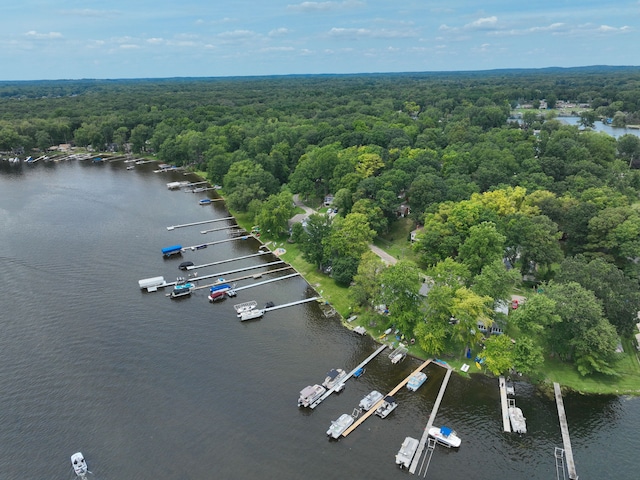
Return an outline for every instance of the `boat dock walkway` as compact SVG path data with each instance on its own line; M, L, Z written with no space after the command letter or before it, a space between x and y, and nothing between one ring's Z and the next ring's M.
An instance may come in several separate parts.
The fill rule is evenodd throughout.
M237 273L254 269L276 265L284 264L285 262L281 260L277 261L246 267L208 275L204 275L199 277L191 277L186 280L192 282L196 282L212 278L220 277L226 275ZM178 284L176 280L175 282L166 282L158 287L163 287L174 286ZM198 286L193 289L197 289L204 288L204 286ZM267 272L263 272L262 274L271 273L271 271Z
M254 278L258 278L264 275L277 273L283 271L291 269L293 267L287 266L286 267L275 269L269 270L265 272L262 272L255 274L246 275L239 277L232 278L223 282L225 283L232 284L235 282L247 279ZM198 290L211 287L220 283L222 283L219 280L211 284L197 286L192 289L194 290ZM198 279L201 280L207 278L211 278L211 276L203 276ZM281 280L284 277L278 277L278 278L274 280ZM241 289L248 288L251 286L245 287L238 287ZM199 280L197 279L191 278L188 280ZM251 268L257 268L256 266Z
M506 385L506 381L504 376L499 376L499 384L501 404L503 427L504 432L511 432L510 421L508 410L507 391Z
M221 227L210 229L200 231L201 234L206 234L212 232L220 231L225 230L232 230L237 229L244 230L243 228L236 224L237 225L228 225L224 227Z
M438 410L443 397L449 380L453 370L447 365L445 366L438 362L435 362L447 369L444 379L428 420L427 424L425 428L417 450L409 469L410 473L414 474L416 470L429 436L429 430L433 425Z
M168 229L167 230L171 231L175 229L193 226L222 221L230 220L234 220L236 219L232 216L228 217L226 217L222 218L189 223L171 226L165 227Z
M205 248L212 245L220 244L238 240L245 240L252 235L245 234L240 236L224 239L216 241L208 242L198 245L190 246L186 247L182 247L181 251L186 251L190 250L193 251Z
M233 290L237 292L247 289L282 280L298 276L300 276L300 273L296 272L294 273L282 276L272 279L266 280L248 285L235 288ZM276 308L274 307L268 307L263 310L268 311ZM290 266L286 268L291 268ZM314 297L315 299L319 297Z
M345 437L354 430L370 416L374 414L377 408L384 402L384 398L395 395L399 390L407 384L411 376L421 371L428 365L433 361L429 359L424 362L392 390L387 394L367 411L362 414L342 435Z
M311 297L309 298L308 298L284 304L272 306L273 307L268 307L262 308L263 312L267 312L284 308L288 307L302 304L314 301L316 301L321 297Z
M264 252L262 251L257 253L228 259L208 263L197 265L192 265L187 267L186 270L189 271L216 265L227 263L234 261L241 260L258 256L270 253L271 252Z
M387 348L387 344L383 344L374 352L362 362L346 375L344 379L341 382L325 392L320 398L310 405L310 408L313 409L332 394L336 389L338 389L340 384L344 384L348 380L359 370L368 364L370 361Z
M578 478L573 457L567 421L563 401L560 385L556 382L554 382L554 390L558 413L563 441L564 455L566 461L566 465L569 477L570 480L578 480Z

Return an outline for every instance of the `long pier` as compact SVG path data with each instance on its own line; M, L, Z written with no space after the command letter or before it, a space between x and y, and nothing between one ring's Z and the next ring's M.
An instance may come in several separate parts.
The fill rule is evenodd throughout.
M222 227L210 229L200 231L201 234L207 234L207 233L219 231L233 229L238 229L245 230L237 224L235 225L228 225L224 227Z
M510 421L508 410L508 406L506 386L506 382L505 377L501 376L499 378L499 385L501 401L501 406L503 426L504 432L511 432Z
M254 269L276 265L284 264L285 262L281 260L277 261L241 268L236 269L198 277L192 277L187 280L195 282L230 274L237 273ZM179 282L166 282L162 285L158 287L174 286ZM203 287L196 287L193 289L198 289Z
M567 421L563 401L560 385L556 382L554 382L554 390L558 413L559 420L563 441L564 455L566 462L567 469L570 480L578 480L578 478L573 457Z
M443 380L440 390L433 407L426 426L422 436L417 450L409 469L410 473L414 474L424 450L424 447L428 440L429 434L429 430L433 425L438 410L446 389L448 382L453 370L448 366L443 367L448 369Z
M301 304L307 303L318 300L321 297L312 297L288 303L285 304L277 305L276 305L272 307L267 307L263 308L263 312L267 312Z
M387 344L383 344L367 358L359 364L351 371L344 378L339 384L337 384L322 395L320 398L310 405L310 408L313 409L332 394L339 386L340 384L344 384L348 380L360 369L367 365L370 361L387 348Z
M277 273L282 271L289 270L293 267L287 266L281 268L269 270L265 272L261 272L257 274L252 274L225 280L225 283L231 284L235 282L247 279L260 277L264 275ZM198 290L211 287L220 283L216 282L211 284L197 286L192 289L194 290ZM251 285L246 287L238 287L242 289L247 288L256 284ZM279 277L274 280L279 280L288 276L283 277ZM200 278L200 280L208 277L205 276ZM193 281L193 278L189 279Z
M218 261L197 265L187 267L187 271L195 270L201 268L227 263L234 261L241 260L254 257L271 253L267 251L262 251L257 253L238 257Z
M224 218L208 220L183 224L165 227L167 228L167 230L171 231L175 229L193 226L222 221L231 220L232 220L236 219L232 216L228 217L224 217Z
M298 276L300 276L300 273L296 272L291 274L282 276L272 279L266 280L248 285L235 288L234 289L236 292L255 287L274 282ZM268 311L276 307L268 307L263 310ZM318 298L317 296L313 299ZM290 268L292 267L287 267Z
M220 240L216 241L208 242L198 245L190 246L186 247L182 247L181 251L185 251L189 250L193 251L205 248L209 246L239 240L246 240L250 235L246 234L248 235L234 237Z
M428 359L415 370L386 395L368 410L361 415L348 429L343 432L343 436L345 437L354 430L361 424L370 416L374 414L377 408L384 402L384 398L395 395L401 388L407 384L411 376L412 375L421 371L428 365L430 364L432 360Z

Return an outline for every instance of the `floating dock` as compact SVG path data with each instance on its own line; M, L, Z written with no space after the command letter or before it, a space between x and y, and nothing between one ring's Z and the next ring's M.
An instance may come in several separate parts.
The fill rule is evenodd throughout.
M189 223L171 226L165 227L168 229L167 230L171 231L175 229L193 226L205 224L218 222L221 221L234 220L236 219L232 216L230 217L226 217L218 219L207 220L203 221Z
M190 246L186 247L182 247L182 251L186 251L189 250L193 251L203 249L208 247L208 246L220 244L238 240L245 240L252 236L247 234L246 235L230 238L220 240L216 241L208 242L198 245Z
M505 377L501 376L499 378L499 384L501 403L502 418L503 424L503 428L504 432L511 432L510 420L508 410L507 390Z
M569 477L570 480L578 480L578 478L573 457L567 421L563 401L560 385L556 382L554 382L554 390L562 436L563 440L564 456Z
M323 401L327 398L342 385L353 376L355 375L355 373L361 369L380 353L388 347L383 344L374 352L368 357L345 376L341 382L325 392L320 398L310 405L310 408L313 409L317 406Z
M187 267L187 271L195 270L201 268L227 263L234 261L241 260L267 254L271 252L259 252L257 253L238 257L217 261L198 265L194 265Z
M343 432L343 436L345 437L354 430L370 416L374 414L377 408L384 402L384 398L395 395L399 390L407 384L411 376L421 371L428 365L433 361L429 359L424 362L392 390L368 410L361 415L348 429Z
M447 370L441 386L440 390L433 407L419 444L418 448L409 469L410 473L414 474L416 470L429 436L428 434L429 430L433 425L438 410L443 397L449 380L453 370L448 366L443 365ZM439 361L435 363L442 365Z

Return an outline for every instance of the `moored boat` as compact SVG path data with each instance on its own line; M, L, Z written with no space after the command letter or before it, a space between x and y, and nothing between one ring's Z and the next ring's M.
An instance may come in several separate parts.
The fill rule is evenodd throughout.
M508 407L508 412L512 429L512 431L518 433L523 434L527 432L526 423L526 419L523 414L522 410L518 407L516 407L515 402Z
M335 439L337 439L347 428L353 424L354 419L351 415L347 414L342 414L336 421L332 421L331 425L327 431L327 435Z
M84 477L88 472L88 468L85 460L81 452L76 452L71 456L71 460L72 466L76 475L80 477Z
M185 283L180 283L175 285L170 295L172 299L173 298L177 298L190 295L192 291L195 286L192 282L187 282Z
M412 374L409 379L407 385L407 389L414 392L428 379L427 375L423 372L417 372Z
M306 387L300 392L300 396L298 400L298 407L308 407L323 395L327 390L321 385L316 384L316 385Z
M461 439L458 437L456 432L450 428L445 426L440 427L431 427L428 432L429 436L433 437L437 442L449 448L458 448L461 444Z
M378 390L373 390L360 401L359 406L361 408L368 411L376 404L383 399L383 394L377 391Z
M386 418L398 405L393 396L386 396L383 402L376 410L375 414L381 418Z
M337 368L338 369L333 369L328 372L326 377L322 385L329 390L333 388L337 385L346 377L347 373L343 369Z
M412 460L419 445L419 441L417 439L410 437L406 437L402 444L400 449L396 456L396 464L400 466L400 468L409 468Z
M260 309L253 309L248 311L240 313L240 321L244 321L261 318L264 314L264 310Z
M208 198L204 198L206 199L200 199L199 202L200 205L207 205L212 203L212 200Z

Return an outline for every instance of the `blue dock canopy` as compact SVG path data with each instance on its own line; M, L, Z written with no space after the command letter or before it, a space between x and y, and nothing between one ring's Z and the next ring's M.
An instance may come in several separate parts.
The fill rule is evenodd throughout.
M165 256L170 256L174 254L178 254L182 252L182 246L180 245L176 245L168 247L162 248L162 254Z

